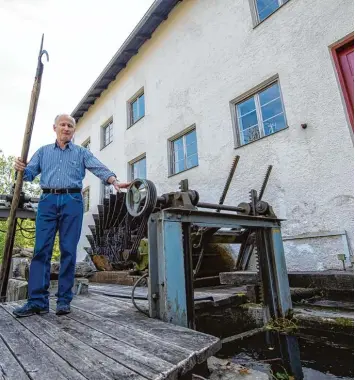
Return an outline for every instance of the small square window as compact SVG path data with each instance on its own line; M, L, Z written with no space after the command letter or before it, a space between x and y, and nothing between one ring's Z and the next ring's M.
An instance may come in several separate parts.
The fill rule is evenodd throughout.
M90 187L88 187L84 189L82 193L83 198L84 212L85 212L89 211L90 207Z
M145 179L147 178L146 169L146 158L145 156L141 158L130 163L130 174L131 180L138 179Z
M145 98L144 93L145 92L141 93L137 96L131 101L129 103L129 117L130 115L129 122L129 126L131 126L145 116Z
M83 147L90 151L91 151L91 145L90 138L86 140L82 145Z
M257 19L257 23L260 23L273 13L284 4L290 0L251 0L254 1L254 6L256 13Z
M239 145L244 145L277 132L287 127L283 102L281 97L279 83L275 82L246 99L235 104L236 112L236 122Z
M103 203L103 199L108 199L110 195L114 193L114 188L113 186L109 184L105 184L101 183L102 184L101 195L101 203Z
M196 129L192 129L187 132L179 137L169 141L170 145L170 174L173 175L191 168L198 166L197 138L196 137Z
M110 144L113 140L113 121L112 119L102 127L102 148L103 148Z

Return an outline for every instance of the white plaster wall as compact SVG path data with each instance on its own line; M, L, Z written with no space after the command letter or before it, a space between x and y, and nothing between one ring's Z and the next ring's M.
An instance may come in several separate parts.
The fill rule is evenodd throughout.
M353 145L330 53L329 46L353 31L353 0L291 0L257 27L253 28L249 0L185 0L176 8L131 61L79 122L75 141L79 144L91 136L92 151L124 180L127 175L127 162L145 152L147 157L147 175L156 185L159 193L177 189L180 179L188 178L191 188L198 190L203 201L217 202L221 193L234 155L241 155L240 162L225 203L234 205L241 201L247 201L249 189L259 189L268 164L274 167L264 199L270 202L279 217L288 219L283 225L283 235L294 235L310 232L345 230L353 237ZM235 149L230 101L276 74L278 74L289 128L276 134L242 147ZM196 123L199 166L168 179L167 138ZM144 85L146 109L146 116L131 128L127 129L126 101ZM313 262L322 261L318 266L324 269L341 267L334 254L318 254L319 249L309 248L302 260L298 251L299 269L313 270ZM112 115L114 122L114 142L100 152L100 126ZM99 180L89 175L86 180L91 187L92 212L99 198ZM79 259L84 257L81 246L87 245L86 238L82 237L79 248ZM85 223L93 223L88 213L84 221L83 234L86 230ZM300 123L308 123L308 128L303 130ZM288 258L293 254L287 249Z

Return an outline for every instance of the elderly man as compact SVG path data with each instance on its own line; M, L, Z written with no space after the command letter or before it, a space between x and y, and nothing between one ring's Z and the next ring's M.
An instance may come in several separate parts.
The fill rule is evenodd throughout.
M86 168L105 183L112 184L117 191L129 187L128 183L119 183L115 175L86 149L71 142L75 129L75 120L69 115L64 114L56 116L53 128L57 136L55 143L41 147L33 156L27 166L18 158L14 164L17 171L24 171L24 181L31 181L41 173L40 184L42 191L39 203L36 224L36 238L34 254L30 268L28 287L28 301L24 306L17 308L13 311L15 316L22 317L49 312L48 290L50 279L50 264L54 242L57 231L59 231L60 248L61 254L56 314L61 315L70 313L70 303L73 297L72 290L74 281L77 245L80 237L83 217L82 181L85 175Z

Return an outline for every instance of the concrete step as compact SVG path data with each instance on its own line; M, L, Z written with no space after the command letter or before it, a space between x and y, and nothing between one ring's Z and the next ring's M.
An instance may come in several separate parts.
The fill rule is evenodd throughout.
M338 301L326 299L322 299L319 297L314 298L301 300L303 301L297 304L311 309L320 310L320 309L324 310L345 311L349 311L353 312L354 310L354 304L353 302L343 301Z
M354 273L346 271L325 271L323 272L288 272L290 287L299 288L313 288L329 290L354 291ZM220 280L221 284L240 286L254 284L258 282L258 276L256 272L248 271L236 271L234 272L224 272L220 273Z
M354 335L354 315L352 311L336 310L313 309L308 307L301 306L294 308L294 318L298 327L322 331L325 331L329 333L333 333L350 335Z
M308 288L290 288L291 296L293 302L297 304L297 303L301 303L306 301L304 300L314 299L316 296L317 300L321 295L322 292L318 289ZM254 303L259 303L259 286L251 285L247 285L242 287L246 289L246 295L249 302Z

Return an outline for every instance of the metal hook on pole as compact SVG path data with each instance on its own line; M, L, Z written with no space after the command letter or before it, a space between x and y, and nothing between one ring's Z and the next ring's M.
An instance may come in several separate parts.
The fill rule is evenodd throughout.
M47 51L43 49L44 38L44 34L42 34L42 36L40 48L38 59L38 63L36 75L36 78L41 76L43 72L43 68L44 66L42 60L43 55L45 55L47 59L47 62L49 62L49 55Z
M46 55L47 59L47 62L49 62L49 56L47 51L46 50L42 50L41 57L41 59L43 55Z

